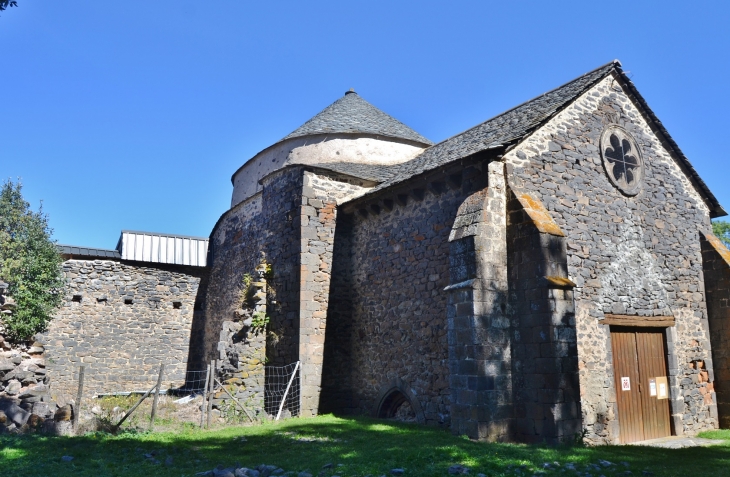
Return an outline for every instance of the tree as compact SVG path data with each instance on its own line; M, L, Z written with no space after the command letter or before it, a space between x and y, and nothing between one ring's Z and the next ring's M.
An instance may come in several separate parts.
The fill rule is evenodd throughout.
M3 11L10 7L17 7L17 1L15 0L0 0L0 11Z
M3 315L2 320L10 339L29 340L34 334L45 330L55 311L61 304L63 288L65 283L61 270L62 259L55 244L51 239L52 229L49 228L47 215L42 212L42 205L37 212L32 211L28 202L23 199L21 191L23 184L9 180L2 185L0 192L0 280L9 283L9 293L16 301L16 308L11 315Z
M714 221L712 224L713 234L719 238L729 249L730 247L730 222L722 221Z

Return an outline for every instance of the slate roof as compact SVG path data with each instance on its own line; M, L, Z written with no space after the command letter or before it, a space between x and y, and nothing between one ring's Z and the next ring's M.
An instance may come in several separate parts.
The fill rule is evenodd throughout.
M344 133L349 134L363 133L402 139L412 141L426 145L432 145L433 142L422 136L404 124L370 104L353 91L347 91L344 96L330 105L283 139L284 140L311 135Z
M614 71L621 75L624 83L658 131L659 136L663 137L706 200L711 211L712 218L728 215L705 183L645 101L631 81L623 72L619 60L614 60L560 87L515 107L477 126L450 138L427 149L413 159L394 167L390 171L393 175L360 198L364 200L372 194L449 163L488 149L500 149L507 145L518 141L541 126L578 97Z
M57 247L62 255L70 255L76 258L92 258L103 259L120 260L121 256L118 250L101 249L97 248L84 247L69 245L64 245L58 244Z
M391 180L394 176L397 165L382 165L354 163L337 162L339 163L331 163L313 164L311 167L327 170L363 179L374 182L381 183Z
M414 176L437 168L451 162L491 148L499 148L533 131L569 103L602 79L614 69L616 62L611 62L576 79L558 88L513 108L483 123L427 149L410 161L400 164L393 178L381 184L368 193L372 193L404 181Z

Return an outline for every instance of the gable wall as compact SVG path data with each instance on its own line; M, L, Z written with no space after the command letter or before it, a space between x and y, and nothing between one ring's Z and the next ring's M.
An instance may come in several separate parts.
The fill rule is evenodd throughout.
M712 392L701 393L693 363L702 359L711 371L706 308L704 299L699 230L710 228L708 209L675 162L661 145L635 107L612 78L607 77L505 156L510 184L525 189L543 202L556 222L567 235L568 274L576 284L575 299L583 420L588 439L593 442L615 442L618 434L609 327L597 323L607 313L649 315L674 315L677 325L667 330L672 406L676 434L693 433L717 425ZM645 175L643 190L635 197L626 197L610 183L603 167L598 146L604 126L615 120L635 137L643 152Z

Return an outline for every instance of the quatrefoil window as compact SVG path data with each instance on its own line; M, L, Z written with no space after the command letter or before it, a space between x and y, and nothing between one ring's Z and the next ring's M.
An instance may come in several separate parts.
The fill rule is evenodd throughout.
M641 189L644 173L644 166L640 151L633 137L621 127L613 125L605 129L602 135L600 144L604 167L611 183L625 194L630 195L636 195Z

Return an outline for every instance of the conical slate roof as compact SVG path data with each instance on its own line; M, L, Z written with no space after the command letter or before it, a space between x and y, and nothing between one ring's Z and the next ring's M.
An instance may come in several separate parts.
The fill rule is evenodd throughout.
M431 146L433 143L404 124L365 101L353 90L346 92L344 96L333 103L293 132L284 138L283 140L311 135L344 133L349 134L370 134L408 140Z

